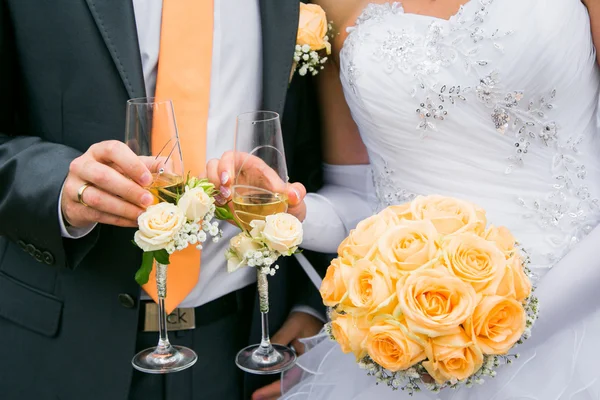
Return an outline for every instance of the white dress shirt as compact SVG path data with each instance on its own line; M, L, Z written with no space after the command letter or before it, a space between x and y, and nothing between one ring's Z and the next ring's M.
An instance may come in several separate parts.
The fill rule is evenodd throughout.
M236 116L244 112L260 109L262 93L262 48L259 0L219 0L214 2L214 23L210 102L207 132L206 159L218 158L226 151L233 149ZM223 237L219 243L208 242L203 250L201 270L198 284L183 302L181 307L197 307L250 284L256 281L255 270L251 268L241 269L231 274L227 272L224 254L230 240L238 231L233 225L222 223ZM153 96L155 91L159 52L162 0L133 0L144 79L147 96ZM80 238L91 232L95 225L87 228L66 228L60 210L59 215L61 230L64 237L75 239ZM311 219L319 220L320 208L324 214L331 215L332 211L328 204L324 207L319 207L318 200L312 208ZM308 307L295 307L294 310L306 312L322 319L321 315ZM143 298L149 298L143 293Z

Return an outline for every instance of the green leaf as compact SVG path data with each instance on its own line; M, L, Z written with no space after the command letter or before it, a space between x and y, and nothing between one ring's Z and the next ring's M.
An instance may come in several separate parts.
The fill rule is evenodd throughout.
M144 252L143 254L141 267L138 270L135 275L135 280L140 286L145 284L149 281L149 276L153 268L154 252Z
M170 264L169 256L168 252L164 249L154 251L154 258L157 262L161 264L166 265Z
M215 215L217 219L222 220L233 220L234 218L233 214L232 213L228 207L217 206L215 209Z

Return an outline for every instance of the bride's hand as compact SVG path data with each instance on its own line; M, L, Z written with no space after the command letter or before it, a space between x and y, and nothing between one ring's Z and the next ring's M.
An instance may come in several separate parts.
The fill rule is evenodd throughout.
M245 157L243 171L239 172L244 175L246 180L253 183L260 182L259 186L277 193L286 193L288 201L288 212L303 221L306 215L306 207L304 202L304 198L306 194L306 188L300 183L288 183L284 182L280 179L278 174L258 157L250 157L243 155ZM233 183L235 174L234 169L234 162L235 152L229 151L222 155L221 159L213 159L208 162L207 167L207 176L210 182L214 184L218 189L221 194L215 199L222 205L231 200Z

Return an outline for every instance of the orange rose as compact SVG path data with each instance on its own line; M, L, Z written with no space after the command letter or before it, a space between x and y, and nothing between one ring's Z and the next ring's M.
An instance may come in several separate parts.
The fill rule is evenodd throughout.
M417 270L404 280L400 280L397 285L397 293L400 309L405 316L409 328L412 332L419 333L434 337L452 334L459 332L459 325L472 315L477 301L477 295L472 286L462 281L443 268Z
M323 301L326 306L332 307L340 303L347 292L346 281L348 280L351 273L352 265L345 259L338 257L332 261L327 270L326 275L321 284L320 291Z
M385 265L381 264L377 265L368 260L364 259L358 261L355 265L348 283L348 295L343 303L344 309L347 306L353 308L352 313L355 315L364 315L378 308L379 306L387 304L386 300L394 297L394 288L389 274L385 269Z
M387 321L380 321L371 327L366 342L366 348L370 356L376 363L393 372L407 369L426 358L425 353L423 348L415 341L409 337L406 325L394 320Z
M314 4L308 4L300 3L300 8L299 25L297 33L297 45L303 46L306 45L310 46L310 50L317 51L325 49L329 55L331 51L331 46L327 38L328 24L325 11L318 5Z
M484 354L502 355L507 353L519 339L525 331L526 325L526 314L524 308L517 300L508 297L494 296L485 296L474 310L473 316L466 321L464 325L465 330L468 334L472 335L477 344L482 350Z
M448 197L434 195L430 196L420 196L411 202L411 212L415 220L430 220L434 225L439 233L443 235L468 231L472 231L478 233L483 232L487 223L484 211L472 204L464 201Z
M513 297L520 302L522 302L530 295L532 287L530 279L525 273L521 257L517 254L516 254L508 260L507 264L503 270L504 274L496 292L497 295L505 297Z
M340 345L342 351L345 353L353 352L358 360L362 359L366 354L366 350L363 344L369 332L369 327L365 319L355 317L348 315L343 315L335 314L331 326L333 336Z
M464 234L453 235L443 242L442 247L442 262L448 269L451 273L467 283L471 284L476 291L481 294L494 294L500 282L506 263L506 259L503 252L498 249L495 243L486 240L472 233L462 233Z
M423 366L429 374L439 384L449 381L463 380L471 376L481 368L483 361L483 355L481 350L466 334L462 328L459 332L452 335L441 336L434 338L428 340L425 349L428 361L423 362Z
M378 214L387 220L394 220L397 222L405 220L414 220L411 211L411 203L404 203L406 204L389 206Z
M342 242L338 248L338 254L343 257L351 258L362 258L368 253L379 238L385 233L388 228L388 224L385 219L378 215L374 215L360 222L355 229L351 231L348 237Z
M499 249L504 252L507 256L515 250L515 239L509 230L505 227L498 227L490 226L488 230L484 233L484 238L489 241L495 242Z
M413 271L428 265L433 260L437 258L437 240L439 235L434 226L428 221L403 221L400 225L389 229L381 238L373 249L377 256L382 262L386 263L391 270L393 276L397 278L393 272L396 271L403 273Z

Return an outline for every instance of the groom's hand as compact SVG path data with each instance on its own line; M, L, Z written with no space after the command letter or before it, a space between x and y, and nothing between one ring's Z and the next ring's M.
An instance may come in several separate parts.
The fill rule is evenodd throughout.
M245 184L249 186L256 186L268 189L274 192L286 192L288 200L288 212L303 221L306 215L306 207L304 202L304 198L306 194L306 188L300 183L294 183L290 184L282 181L278 174L271 168L263 162L260 158L238 153L238 157L244 157L237 165L244 165L238 173L243 177L243 183L238 179L238 184ZM221 204L226 204L232 197L232 189L235 179L235 153L230 151L223 154L220 159L213 159L208 162L207 167L207 176L210 182L212 183L219 189L220 193L217 197L217 202Z
M292 345L300 356L304 352L304 346L298 339L310 337L318 334L324 325L322 321L311 315L303 312L292 312L280 330L273 336L271 342L287 346ZM252 396L252 400L275 400L281 396L281 383L279 380L261 388L254 392Z

